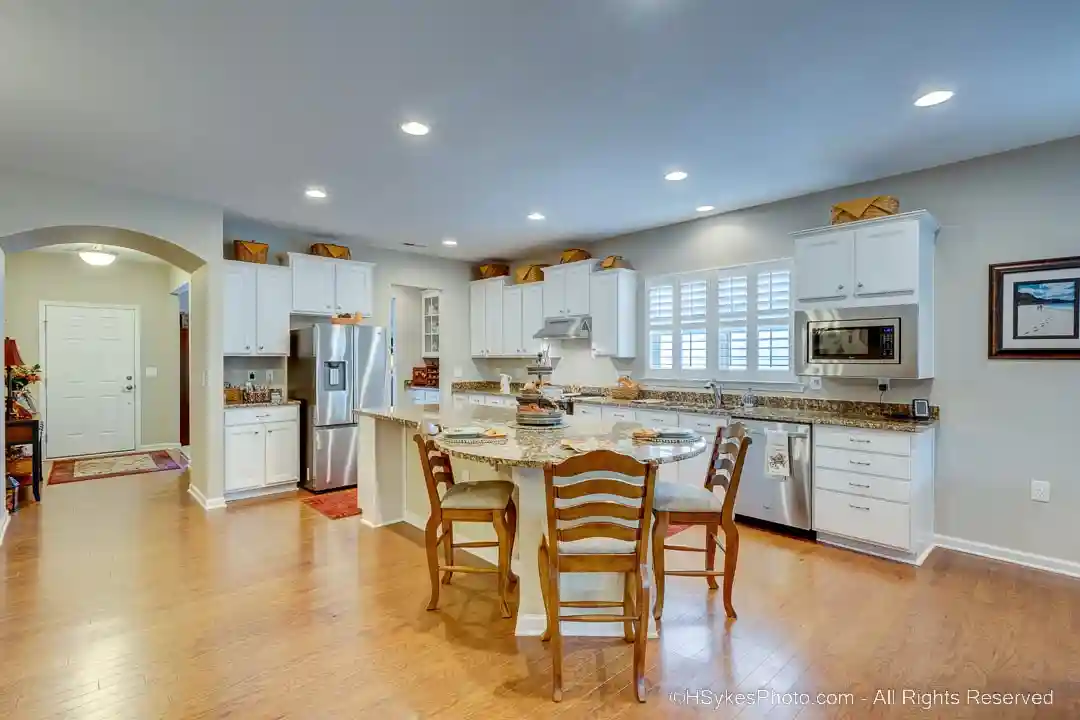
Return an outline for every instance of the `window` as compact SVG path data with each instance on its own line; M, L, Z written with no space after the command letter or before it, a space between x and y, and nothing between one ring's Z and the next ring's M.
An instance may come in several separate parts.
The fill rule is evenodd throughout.
M712 377L749 381L792 381L792 345L791 260L784 260L655 278L647 282L647 342L648 374L653 377L686 378Z

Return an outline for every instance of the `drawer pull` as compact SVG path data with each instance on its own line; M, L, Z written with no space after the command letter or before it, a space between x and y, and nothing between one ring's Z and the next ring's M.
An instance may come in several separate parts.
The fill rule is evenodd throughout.
M863 461L849 460L849 463L854 465L865 466L869 466L872 464L869 462Z
M871 440L852 437L849 436L849 441L855 443L870 444Z
M852 482L849 481L849 486L867 489L871 488L869 484L863 484Z
M852 504L849 504L849 507L853 509L864 511L868 511L871 509L868 507L864 506L860 506Z

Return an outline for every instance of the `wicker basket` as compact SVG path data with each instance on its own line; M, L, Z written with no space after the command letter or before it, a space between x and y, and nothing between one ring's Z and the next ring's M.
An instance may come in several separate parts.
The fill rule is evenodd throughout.
M835 225L849 222L893 215L899 213L899 200L892 196L877 196L875 197L855 199L833 205L831 211L831 224Z
M250 241L240 240L233 240L234 252L234 259L238 261L260 264L267 264L268 260L268 244Z
M351 251L348 247L327 243L313 243L310 248L310 254L334 259L347 260L351 260Z
M560 264L571 263L591 259L591 255L588 251L581 249L575 249L574 248L565 250L561 253Z
M641 394L641 386L628 377L625 376L620 378L617 386L610 391L611 398L617 400L631 401L639 398Z
M332 317L330 321L332 325L357 325L362 324L364 320L363 316L358 313L352 314L344 314Z
M224 401L227 405L243 403L243 395L244 389L241 387L226 387L224 390Z
M605 258L601 261L600 266L604 270L621 268L626 269L633 269L629 262L625 260L622 256L610 255Z
M534 264L521 267L516 270L514 274L516 283L522 284L544 281L544 268L549 266L545 264Z
M477 272L480 279L488 279L507 276L510 272L508 263L498 262L489 262L478 265Z

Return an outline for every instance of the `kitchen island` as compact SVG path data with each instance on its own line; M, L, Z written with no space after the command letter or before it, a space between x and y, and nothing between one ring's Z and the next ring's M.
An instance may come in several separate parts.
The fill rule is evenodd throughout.
M520 577L516 635L537 636L545 629L546 619L540 585L537 552L546 522L543 466L592 449L608 449L645 461L667 464L701 455L709 447L709 439L701 438L680 445L635 444L630 435L639 424L567 417L568 426L558 430L533 430L514 427L513 409L478 406L459 408L408 405L360 410L361 447L373 447L374 453L362 452L358 498L368 523L376 526L402 520L423 528L429 511L417 450L412 438L418 428L429 433L437 428L468 424L507 429L505 441L458 445L436 439L437 445L451 456L457 482L498 477L514 482L518 517L517 541L513 553L513 570ZM561 586L563 600L621 599L623 576L598 573L564 575ZM622 623L563 623L563 634L623 636ZM467 541L495 539L493 535L481 534L481 526L456 525L455 534ZM568 440L574 447L568 449L562 440Z

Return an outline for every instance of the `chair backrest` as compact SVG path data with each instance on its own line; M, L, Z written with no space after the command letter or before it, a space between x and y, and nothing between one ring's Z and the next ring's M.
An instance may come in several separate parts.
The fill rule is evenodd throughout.
M439 483L445 484L448 488L454 484L454 478L449 456L437 447L432 439L418 432L414 437L419 450L420 460L424 475L430 505L433 515L441 512L441 498L439 490Z
M645 563L652 512L656 472L656 463L641 463L630 457L607 450L598 450L570 458L558 464L548 463L545 467L545 484L547 500L548 535L554 555L558 556L558 543L600 538L637 543L634 550L638 557L638 564Z
M737 422L717 429L710 463L705 480L705 488L711 492L715 486L719 485L725 489L725 497L722 512L724 516L732 516L747 450L752 441L744 425Z

